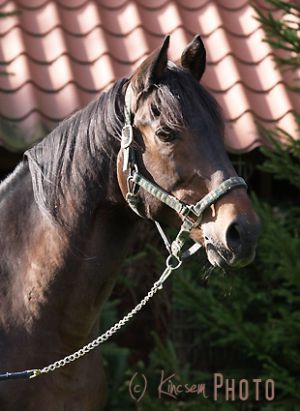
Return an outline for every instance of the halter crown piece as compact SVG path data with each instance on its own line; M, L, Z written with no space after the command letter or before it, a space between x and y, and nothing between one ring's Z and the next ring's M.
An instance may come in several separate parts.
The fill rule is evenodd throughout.
M125 95L124 115L125 123L122 132L121 148L123 151L123 172L128 172L127 181L127 187L128 191L126 197L127 202L133 211L141 217L143 217L138 210L140 200L138 196L138 189L140 187L173 209L179 214L183 221L179 233L171 245L159 222L154 221L169 253L169 262L173 261L173 264L181 264L182 259L189 257L200 249L201 245L197 243L184 252L181 251L192 229L196 227L200 224L204 211L218 200L222 196L236 187L242 187L247 188L247 185L243 178L238 176L232 177L226 180L195 204L190 205L178 199L166 191L156 184L150 181L140 174L138 168L135 157L135 151L132 146L133 140L133 127L131 107L132 88L129 82Z

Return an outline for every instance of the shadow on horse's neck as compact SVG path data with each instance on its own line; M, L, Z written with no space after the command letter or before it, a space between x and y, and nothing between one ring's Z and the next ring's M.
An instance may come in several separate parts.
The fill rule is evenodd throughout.
M85 108L64 121L45 139L26 153L32 178L35 199L40 208L62 225L72 226L74 218L89 219L93 213L94 207L124 203L117 181L116 170L116 159L123 122L123 98L121 91L125 80L120 80L106 93L102 93L99 99L91 103Z
M28 174L25 181L16 184L14 201L18 201L22 185L26 184L26 196L31 199L31 211L24 211L24 226L15 228L22 249L19 255L21 264L15 266L16 273L10 273L18 293L18 298L11 297L11 307L7 304L7 322L10 316L16 315L20 324L20 328L41 337L40 343L45 343L42 333L52 340L55 332L62 336L64 346L75 348L97 331L97 320L101 307L110 293L126 252L136 219L128 209L118 186L116 172L116 156L119 145L118 138L122 125L120 93L122 81L97 100L62 123L43 141L25 153L29 167L32 182L33 192ZM39 336L37 329L40 325L43 330ZM48 327L45 331L45 320ZM18 211L23 212L19 206Z

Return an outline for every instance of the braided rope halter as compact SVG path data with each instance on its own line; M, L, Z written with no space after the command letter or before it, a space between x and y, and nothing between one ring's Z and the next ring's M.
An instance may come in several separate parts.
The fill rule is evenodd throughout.
M167 249L169 254L166 260L166 267L158 280L154 284L146 296L142 299L140 303L119 321L104 333L77 351L41 369L34 369L18 372L0 374L0 380L34 378L47 373L52 372L80 358L106 341L128 322L133 316L141 310L154 295L157 291L162 289L164 283L173 271L177 270L181 265L184 259L188 258L200 249L201 245L196 243L186 251L182 251L184 245L192 229L196 227L200 224L204 211L218 200L222 196L236 187L242 187L247 188L247 185L243 178L236 176L226 180L195 204L188 204L178 199L154 183L150 181L140 174L138 168L135 158L135 152L132 146L133 140L133 126L131 108L131 102L132 90L129 83L125 96L124 114L125 120L125 124L122 130L121 150L123 151L123 172L127 172L127 190L126 201L132 210L141 217L143 217L138 210L139 200L138 191L140 187L167 205L178 213L182 219L182 225L174 241L170 243L160 224L156 221L154 221Z

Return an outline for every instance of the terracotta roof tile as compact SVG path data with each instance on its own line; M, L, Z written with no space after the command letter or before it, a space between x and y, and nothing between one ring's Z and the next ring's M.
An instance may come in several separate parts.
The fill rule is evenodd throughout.
M42 123L52 128L61 119L83 106L119 78L130 74L149 52L160 45L165 34L171 33L170 58L177 59L188 41L197 33L201 33L207 49L208 64L203 82L215 96L224 110L227 125L226 143L230 150L246 151L262 143L256 125L257 120L269 126L278 125L295 134L296 125L292 113L300 104L299 94L287 90L286 85L292 84L292 74L278 72L272 59L276 51L262 41L265 35L255 16L255 11L248 0L136 0L0 0L0 11L20 10L20 14L2 19L0 27L0 67L14 74L0 77L0 142L20 150L20 144L14 143L13 138L2 133L8 123L17 125L23 134L24 146L36 139L41 130L38 125ZM271 10L264 0L255 0L260 9Z

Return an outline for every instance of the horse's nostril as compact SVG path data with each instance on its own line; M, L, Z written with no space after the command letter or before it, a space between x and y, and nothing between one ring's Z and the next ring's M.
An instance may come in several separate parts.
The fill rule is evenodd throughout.
M226 239L227 245L229 249L235 252L241 247L241 239L242 241L240 229L238 223L234 222L228 228L226 234Z

